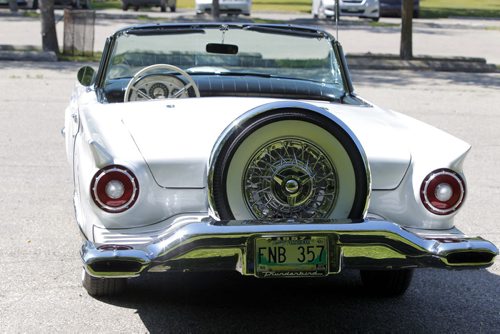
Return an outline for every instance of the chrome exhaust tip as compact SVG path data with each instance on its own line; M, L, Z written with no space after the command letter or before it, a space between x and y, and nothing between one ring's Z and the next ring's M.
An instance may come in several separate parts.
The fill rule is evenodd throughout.
M131 260L111 260L113 261L106 260L101 261L96 261L89 265L90 269L94 272L99 273L136 273L141 271L143 264L139 262Z
M492 263L494 258L497 255L489 251L481 250L472 250L468 251L459 251L451 253L446 256L446 260L449 265L456 266L473 266L475 265L480 266L484 266Z

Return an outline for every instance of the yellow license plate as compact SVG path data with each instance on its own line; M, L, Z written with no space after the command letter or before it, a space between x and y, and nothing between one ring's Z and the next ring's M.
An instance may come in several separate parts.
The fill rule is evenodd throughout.
M277 236L275 237L264 237L255 239L255 272L258 277L294 277L323 276L328 274L328 241L327 237L310 236Z

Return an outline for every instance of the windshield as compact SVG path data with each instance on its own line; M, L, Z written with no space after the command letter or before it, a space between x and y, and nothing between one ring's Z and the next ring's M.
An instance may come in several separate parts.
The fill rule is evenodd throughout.
M163 32L152 29L137 32L132 30L117 37L108 64L105 79L105 84L114 79L133 77L135 73L146 66L161 63L175 65L193 75L206 74L229 75L256 75L312 81L328 85L337 92L344 90L339 66L329 38L313 31L306 33L286 33L277 29L253 27L248 28L219 26L190 30L186 28L175 31L164 30ZM236 48L229 48L230 52L213 50L206 46L210 44L236 46Z

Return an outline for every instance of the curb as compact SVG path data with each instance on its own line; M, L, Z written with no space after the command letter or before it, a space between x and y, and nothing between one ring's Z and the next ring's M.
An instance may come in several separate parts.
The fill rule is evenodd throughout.
M10 45L0 44L0 60L5 61L32 61L51 62L55 62L59 60L55 52L51 51L44 51L40 50L40 47L29 45Z
M0 53L0 61L25 61L48 62L54 62L58 61L57 55L51 51L5 51L1 50Z
M432 71L455 72L493 73L500 72L496 65L492 64L488 64L484 58L452 57L417 56L410 60L402 60L397 55L377 54L366 53L368 54L347 54L346 57L350 69L390 70L423 70Z

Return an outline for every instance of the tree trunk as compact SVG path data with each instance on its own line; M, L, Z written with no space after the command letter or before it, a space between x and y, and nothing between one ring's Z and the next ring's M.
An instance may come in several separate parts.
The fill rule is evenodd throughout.
M9 0L9 7L10 11L14 13L18 12L17 0Z
M57 54L59 54L59 49L58 44L55 24L54 5L54 0L40 0L41 24L42 45L43 51L53 51Z
M214 19L218 19L220 16L220 11L219 0L212 0L212 15Z
M402 15L401 38L400 53L400 58L407 60L413 58L412 49L412 29L413 7L413 0L402 0L402 7L401 11Z

